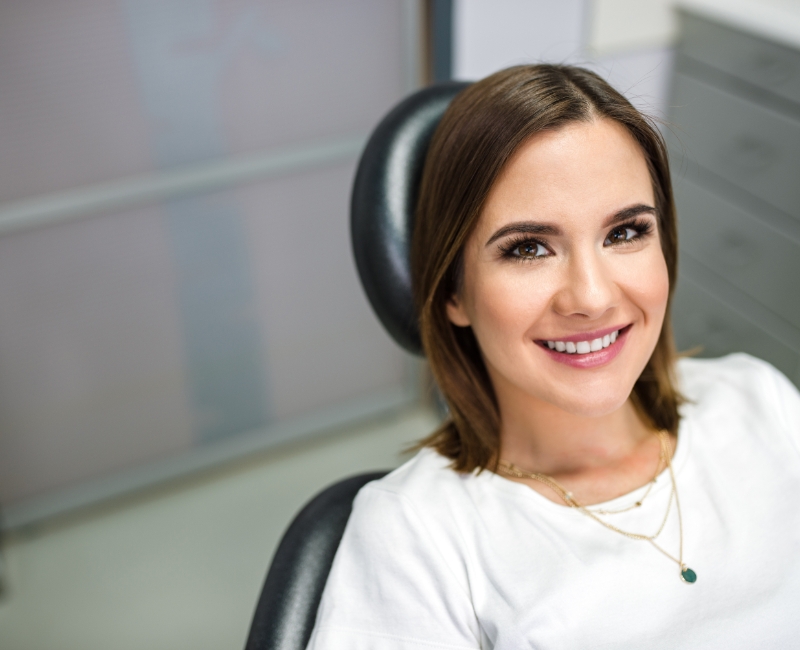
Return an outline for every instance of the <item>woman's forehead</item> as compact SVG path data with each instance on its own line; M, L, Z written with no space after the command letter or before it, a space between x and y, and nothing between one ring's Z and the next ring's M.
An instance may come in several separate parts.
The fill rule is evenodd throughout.
M477 229L495 228L508 222L523 220L577 220L582 223L595 217L601 219L611 211L620 209L629 203L653 203L652 183L643 151L624 126L612 120L602 118L587 122L573 122L559 129L538 133L523 144L506 166L489 193Z

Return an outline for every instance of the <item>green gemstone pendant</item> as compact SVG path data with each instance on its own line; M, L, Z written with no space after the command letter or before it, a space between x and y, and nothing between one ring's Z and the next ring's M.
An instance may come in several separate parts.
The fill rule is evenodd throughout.
M697 579L697 575L691 568L685 567L681 570L680 576L683 581L690 584L695 583Z

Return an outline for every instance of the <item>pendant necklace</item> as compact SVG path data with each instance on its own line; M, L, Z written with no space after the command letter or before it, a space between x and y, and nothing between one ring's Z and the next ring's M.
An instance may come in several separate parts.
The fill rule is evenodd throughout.
M639 506L649 493L655 478L650 482L650 486L641 499L627 508L609 511L600 509L592 510L579 503L570 492L554 479L548 475L523 471L507 461L499 460L498 467L503 474L517 478L526 478L535 480L546 485L556 492L568 507L576 508L582 513L605 527L630 539L647 541L659 551L678 565L680 578L684 583L691 584L697 581L697 574L683 562L683 535L682 516L674 472L671 464L668 434L664 431L657 431L661 446L661 454L657 471L665 459L672 486L664 517L657 531L651 535L626 531L602 519L598 515L614 514L627 511ZM665 527L674 499L677 513L679 528L679 550L677 558L658 545L655 541Z

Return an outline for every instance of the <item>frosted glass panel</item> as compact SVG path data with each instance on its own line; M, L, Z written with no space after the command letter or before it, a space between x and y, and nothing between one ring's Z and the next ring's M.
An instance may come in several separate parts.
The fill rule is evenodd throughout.
M351 257L348 232L348 205L356 155L345 154L221 191L194 191L174 198L0 237L0 504L5 506L237 436L405 386L405 357L381 329L362 293ZM183 169L208 161L224 165L242 155L267 155L317 143L363 137L407 91L408 25L405 0L270 0L16 0L0 6L0 210L18 200Z
M3 201L154 170L161 167L261 149L330 135L366 131L396 100L403 89L403 0L269 0L69 0L5 0L0 7L0 192Z

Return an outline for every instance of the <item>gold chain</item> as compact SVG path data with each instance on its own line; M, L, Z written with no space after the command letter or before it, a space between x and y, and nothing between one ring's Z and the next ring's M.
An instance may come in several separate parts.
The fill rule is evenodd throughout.
M693 583L696 579L696 573L687 567L683 562L683 538L682 517L676 482L669 454L667 456L667 465L671 480L672 486L672 492L671 499L674 495L678 517L679 529L679 556L676 558L656 544L654 540L649 540L652 545L663 554L674 561L678 564L682 579L686 582ZM688 570L693 577L689 580L684 573ZM661 431L662 435L666 435Z
M579 503L568 490L553 478L545 474L524 472L511 463L501 460L498 464L499 469L505 474L516 478L526 478L535 480L546 485L556 492L567 506L578 509L582 513L605 527L630 539L648 541L659 551L679 565L682 579L687 582L694 582L696 574L683 563L683 539L682 518L675 477L671 463L668 434L664 431L657 431L661 449L656 475L657 476L662 460L665 460L670 476L672 488L664 517L657 531L651 535L630 532L622 529L601 519L597 514L614 514L627 511L639 506L650 491L656 478L651 480L650 485L644 496L631 506L619 510L607 511L600 509L593 511ZM671 508L674 499L678 515L679 531L679 555L677 559L659 546L655 541L665 527ZM687 579L685 575L686 570L692 573L694 579Z
M545 474L524 472L512 464L502 460L498 465L505 474L520 478L533 479L546 485L558 494L567 506L575 508L587 516L613 531L635 540L655 540L663 529L666 523L671 508L672 496L670 497L664 517L658 530L651 535L626 531L599 518L596 513L579 503L568 490L553 478ZM661 455L665 454L664 437L658 432L661 445Z
M660 446L659 457L656 469L652 478L648 484L646 491L637 501L626 507L610 510L595 508L590 509L596 514L605 515L618 514L626 512L642 506L642 505L656 483L658 476L662 470L662 465L669 454L669 449L663 437L659 435Z

